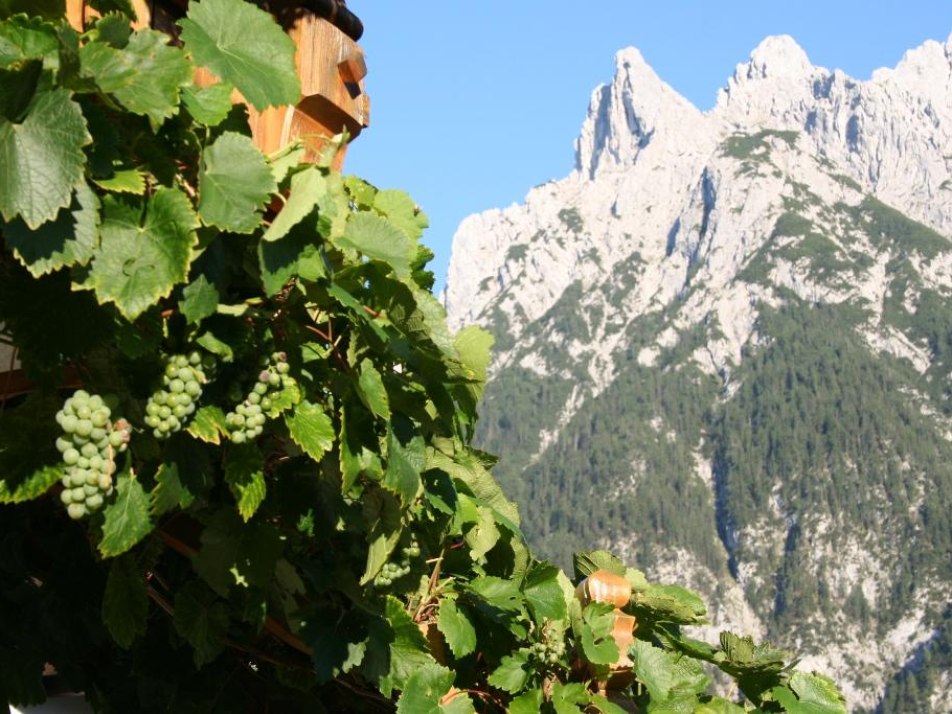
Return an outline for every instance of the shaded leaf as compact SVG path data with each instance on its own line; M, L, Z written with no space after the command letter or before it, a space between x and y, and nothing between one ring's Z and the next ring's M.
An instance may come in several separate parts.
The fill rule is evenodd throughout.
M492 673L488 679L489 684L510 693L516 693L523 689L529 681L529 665L527 655L522 651L503 657L500 664Z
M557 567L545 564L537 564L531 568L525 579L522 587L527 603L537 622L547 619L554 620L564 619L568 616L567 604L559 578L561 572Z
M262 240L269 242L275 241L287 235L290 229L308 217L325 197L327 193L327 182L322 172L316 167L309 167L293 175L291 182L291 188L287 201L266 231Z
M86 264L91 260L99 237L99 201L95 194L84 182L77 187L70 207L60 210L55 219L40 226L35 230L30 230L19 218L3 227L4 239L20 261L35 278L62 268Z
M218 289L202 274L182 291L183 299L180 303L180 308L183 315L190 324L196 324L205 318L213 315L217 311L220 300Z
M181 39L198 64L207 67L223 80L234 85L256 109L262 110L269 106L297 104L301 90L294 62L295 47L292 40L275 22L270 14L243 0L203 0L190 3L187 19L180 20Z
M584 608L580 636L584 655L588 661L597 665L608 665L616 663L619 658L619 649L613 637L613 633L615 617L613 605L600 603L591 603Z
M43 495L54 485L61 480L64 473L62 466L57 464L43 468L35 472L24 480L18 483L12 491L8 483L0 477L0 505L21 503L36 499Z
M229 452L225 468L225 478L236 499L239 513L246 522L253 516L265 498L266 490L263 455L259 449L251 445L232 448Z
M419 496L422 489L422 480L420 474L425 461L423 453L423 442L419 437L404 446L390 429L388 436L387 466L382 485L390 491L397 495L405 506L411 504Z
M115 500L104 508L103 538L99 544L99 550L103 557L113 557L127 551L148 535L153 529L150 515L149 498L139 481L129 473L119 475L117 482Z
M129 553L114 559L110 567L102 600L102 615L103 621L116 643L125 649L129 648L138 636L145 634L148 609L148 599L144 574L140 571L136 558Z
M39 17L15 16L0 24L0 68L5 68L28 59L41 59L50 54L58 51L59 45L54 26Z
M224 604L216 599L213 593L198 580L192 580L177 591L174 603L174 622L176 630L194 649L194 664L199 668L215 659L224 648L228 622L228 611Z
M358 392L365 405L376 415L382 419L390 420L390 407L388 394L381 375L369 358L361 361L358 382Z

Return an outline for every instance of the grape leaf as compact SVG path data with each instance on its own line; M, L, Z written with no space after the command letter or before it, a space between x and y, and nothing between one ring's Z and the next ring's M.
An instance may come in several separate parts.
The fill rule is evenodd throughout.
M597 665L611 665L619 660L619 649L612 635L614 626L614 608L611 604L597 603L592 603L585 607L583 613L580 637L584 654L588 661Z
M292 40L275 22L270 14L242 0L204 0L190 4L187 18L178 22L182 29L181 38L197 63L208 68L224 81L233 84L256 109L262 110L269 106L297 104L301 91L294 61L295 46Z
M228 624L228 612L223 603L215 599L214 595L201 581L192 580L176 592L174 604L174 622L176 630L194 649L194 664L199 668L211 661L223 650Z
M266 497L266 487L263 468L264 464L261 451L253 446L249 445L243 447L232 449L225 467L225 477L237 501L239 512L246 523L252 517Z
M343 234L333 239L338 246L358 251L368 258L381 261L390 266L398 278L408 278L410 274L410 262L414 254L416 244L401 230L382 217L369 213L353 213L348 220Z
M429 222L426 216L404 191L388 189L378 191L375 195L373 201L374 209L385 216L391 223L400 229L410 238L415 241L422 236L424 229L428 227Z
M519 651L514 654L503 657L500 664L488 678L489 684L510 693L516 693L525 687L529 678L529 665L526 653Z
M521 610L523 600L517 583L493 576L484 576L474 579L469 585L469 589L487 603L504 611L517 612Z
M38 17L16 16L0 24L0 68L5 68L27 59L41 59L59 49L59 44L53 25Z
M288 235L281 239L271 242L259 241L258 246L259 263L261 270L261 278L266 294L273 295L280 291L286 283L301 272L302 276L308 270L322 270L321 246L314 239L314 231L301 224L291 229Z
M63 89L56 89L38 93L29 105L24 120L18 124L0 116L0 214L8 221L19 215L31 230L56 217L60 209L70 206L74 189L81 180L85 159L82 148L92 141L79 105L71 99L71 93Z
M619 576L625 577L625 566L618 558L607 551L600 550L576 552L573 557L573 562L576 580L587 577L597 570L605 570Z
M420 473L424 461L422 439L416 438L405 447L390 429L388 436L387 466L382 485L390 491L400 497L402 504L407 507L418 497L422 488Z
M201 320L214 314L217 310L220 300L218 289L202 274L183 290L183 299L180 303L180 309L189 324L198 324Z
M435 661L428 652L426 641L417 625L406 611L402 603L393 596L387 596L385 614L389 627L389 670L380 683L380 692L389 697L393 688L403 689L414 672L420 668L435 664Z
M103 537L98 549L104 558L113 557L127 551L148 535L153 528L150 516L149 498L141 484L133 475L126 473L118 477L115 500L104 509L105 519L103 526Z
M116 12L122 13L130 18L135 18L136 14L130 0L87 0L87 4L101 14Z
M437 625L439 630L444 636L455 658L460 659L474 652L477 644L477 635L474 627L464 610L460 609L454 600L444 599L440 602Z
M151 507L154 515L159 516L178 508L187 508L195 498L183 484L180 477L178 465L174 462L161 464L155 476L156 484L151 493Z
M193 248L197 242L196 230L197 221L187 197L180 190L162 187L147 199L128 197L107 196L103 199L104 219L101 228L101 243L93 260L89 276L83 286L93 288L100 303L113 302L128 320L134 320L160 299L169 295L175 285L186 279Z
M669 697L674 681L674 675L672 671L672 662L663 650L646 641L637 639L631 647L631 654L633 662L633 670L639 681L647 688L652 700L661 703Z
M366 406L376 415L384 420L390 420L390 406L387 391L380 373L376 368L371 360L365 358L360 365L360 372L357 385L359 395Z
M251 138L234 132L225 132L203 152L203 168L199 178L199 198L198 211L204 223L237 233L251 233L261 224L261 213L267 200L277 189L271 170L264 156L255 146Z
M132 113L147 116L153 129L158 129L164 121L177 112L181 87L192 78L192 69L183 51L169 44L168 36L160 32L146 29L134 33L125 48L119 49L102 42L89 42L79 50L82 75L94 80L102 91L111 95Z
M470 556L473 560L478 562L483 560L488 552L497 544L501 535L496 525L496 521L492 510L483 506L476 506L476 524L465 533L465 540L470 549Z
M18 259L35 278L65 267L87 264L92 258L99 238L99 200L87 184L81 183L77 188L70 207L61 209L54 220L43 224L37 230L30 230L19 217L2 228L7 246L13 249Z
M539 714L542 710L544 695L541 689L533 689L519 695L510 702L507 709L508 714Z
M776 700L791 714L846 714L847 711L843 697L830 679L821 675L801 672L794 672L788 684L789 688L783 687L776 687L771 692Z
M285 419L292 438L307 454L316 461L320 461L327 452L333 447L336 436L333 423L321 405L304 401L297 405L292 414L287 415Z
M358 665L363 658L366 650L367 629L365 621L354 611L343 613L336 609L321 608L308 617L302 631L303 637L313 651L314 670L319 683L323 684L330 681Z
M148 608L148 598L144 574L140 571L136 558L128 553L117 558L112 562L107 579L102 602L102 618L113 639L124 649L128 649L137 637L145 633Z
M443 696L447 694L452 686L455 677L452 671L442 666L432 663L416 669L408 678L397 704L397 714L429 714L442 711L440 705Z
M545 564L538 564L531 568L525 579L522 588L528 605L538 623L546 619L559 620L566 618L568 613L566 599L559 581L560 571L557 567Z
M225 120L232 108L232 95L235 89L230 83L220 82L210 86L201 88L190 86L186 86L182 91L182 98L188 111L196 121L209 127L216 127Z
M321 203L328 191L327 182L322 172L316 167L309 167L297 173L292 177L290 193L287 201L265 233L262 240L269 242L275 241L287 235L290 229L302 221Z
M144 194L146 190L146 178L144 174L136 169L123 169L113 171L112 176L108 178L94 178L92 179L95 184L104 190L116 193L127 193L140 196Z
M0 476L0 505L21 503L35 499L43 495L56 483L62 478L64 472L62 466L56 465L40 469L24 480L16 485L12 493L6 481Z

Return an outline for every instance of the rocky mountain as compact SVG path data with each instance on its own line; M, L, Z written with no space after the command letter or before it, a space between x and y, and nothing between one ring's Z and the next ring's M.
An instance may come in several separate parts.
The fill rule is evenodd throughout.
M469 217L455 236L445 299L452 325L481 323L497 336L492 378L482 409L481 443L502 457L496 473L523 510L526 532L537 548L563 563L574 548L605 545L654 574L684 579L712 600L712 628L728 625L812 654L808 663L843 682L853 711L952 712L952 142L952 43L927 42L866 82L814 65L791 37L766 38L730 78L711 111L701 112L660 79L634 48L616 54L614 81L595 90L576 148L576 169L567 178L531 189L523 204Z

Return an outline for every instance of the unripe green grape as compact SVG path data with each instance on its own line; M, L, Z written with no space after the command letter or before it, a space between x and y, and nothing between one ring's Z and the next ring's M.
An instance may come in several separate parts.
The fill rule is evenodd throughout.
M65 464L69 466L75 465L78 461L80 457L80 452L74 448L71 447L64 452L62 457Z
M87 509L83 503L70 503L67 509L69 517L75 520L81 520L87 513Z

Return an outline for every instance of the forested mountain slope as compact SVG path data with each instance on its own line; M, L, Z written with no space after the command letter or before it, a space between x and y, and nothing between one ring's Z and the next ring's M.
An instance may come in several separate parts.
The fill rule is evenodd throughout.
M818 654L812 664L843 681L855 711L952 711L952 292L952 43L928 42L865 82L813 65L790 37L771 37L738 67L711 111L703 114L661 81L633 48L618 53L614 81L596 89L577 146L577 168L568 178L532 189L524 204L467 218L455 237L446 300L452 324L482 323L498 338L491 381L482 409L481 444L502 456L496 473L522 507L526 529L537 548L562 561L581 542L600 542L659 575L676 571L718 604L712 618Z

